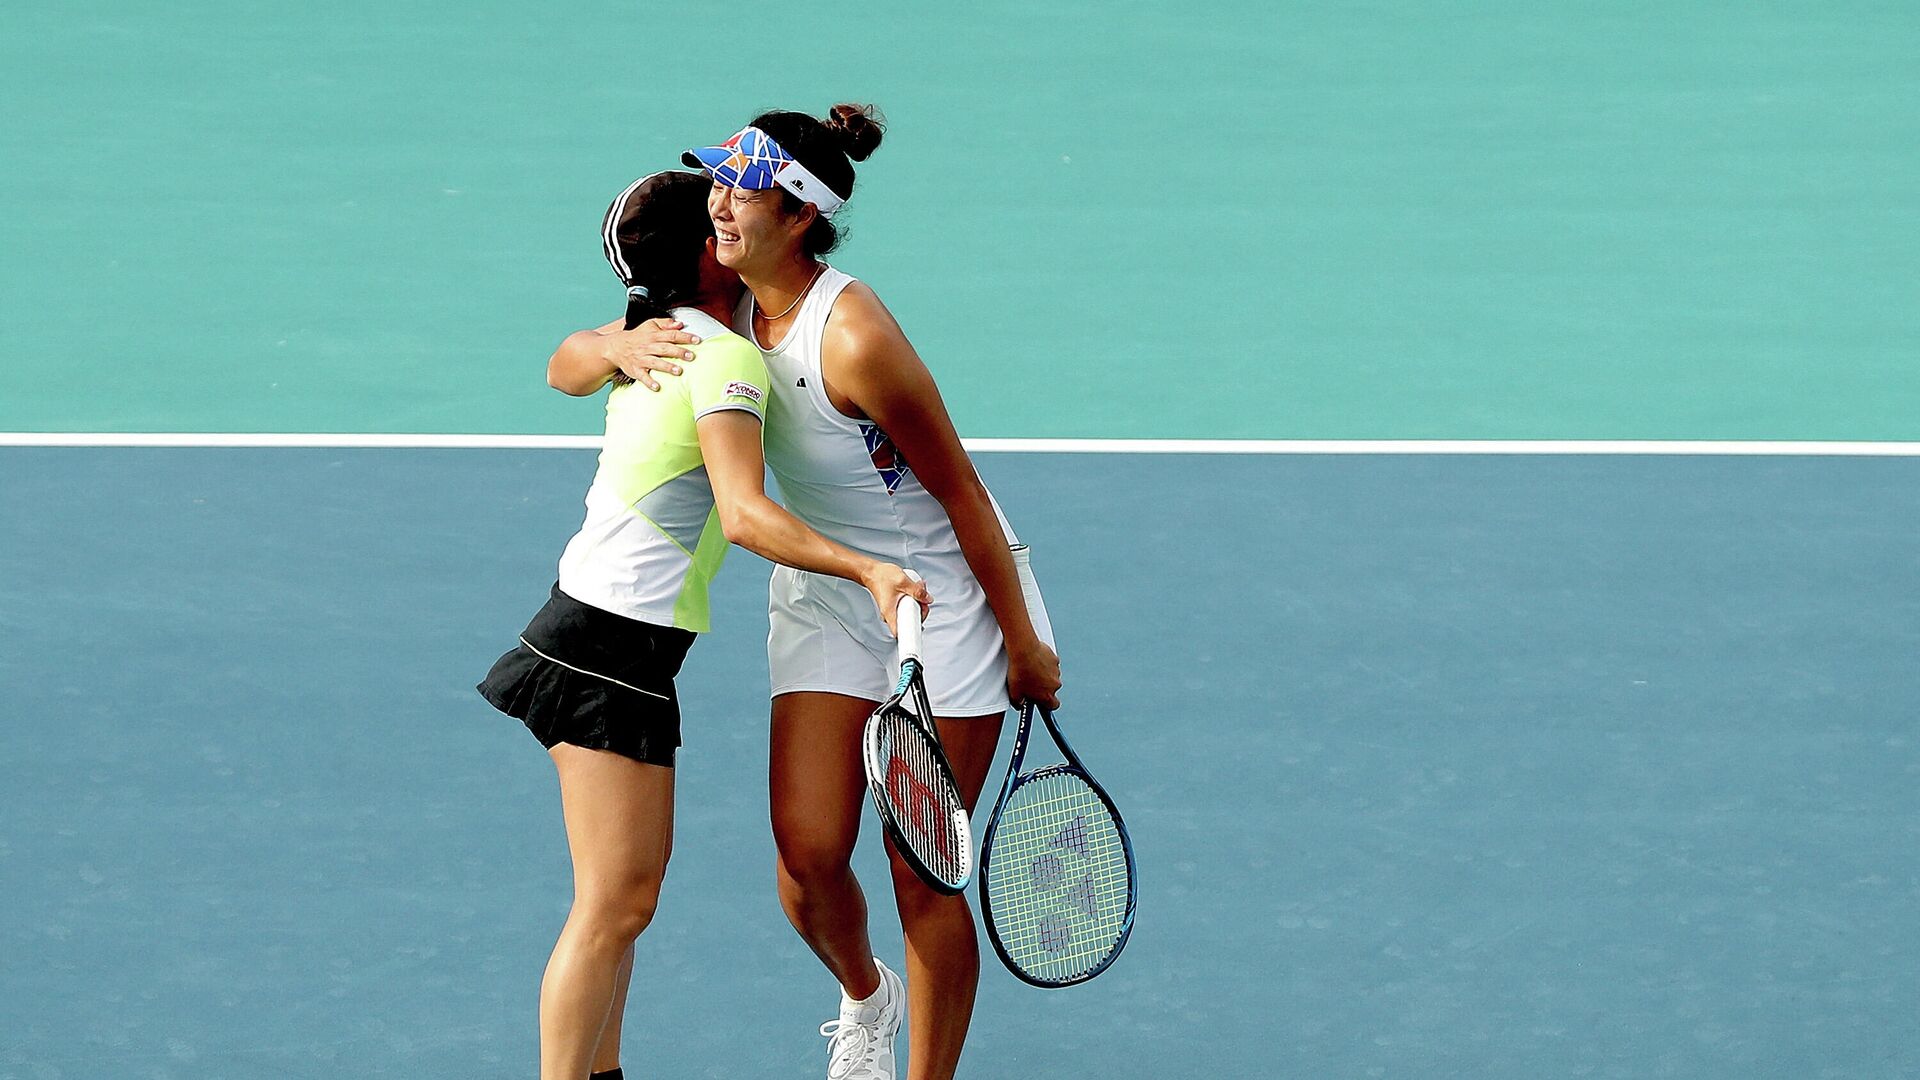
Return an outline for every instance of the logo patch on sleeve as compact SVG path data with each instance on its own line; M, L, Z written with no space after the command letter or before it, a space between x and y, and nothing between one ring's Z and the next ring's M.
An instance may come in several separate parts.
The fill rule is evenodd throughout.
M741 381L732 381L727 384L724 391L724 396L732 397L734 396L743 397L757 404L762 403L763 393L761 389L749 383Z

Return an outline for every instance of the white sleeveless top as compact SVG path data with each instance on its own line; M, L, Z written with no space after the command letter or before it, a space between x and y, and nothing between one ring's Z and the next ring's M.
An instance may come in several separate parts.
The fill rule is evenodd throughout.
M766 458L788 509L820 533L869 556L912 568L929 580L929 588L938 596L937 579L959 574L971 577L945 509L924 487L888 437L873 421L850 418L834 407L826 392L821 357L825 325L839 295L857 279L824 264L790 329L775 348L762 348L772 387L764 439ZM735 315L734 330L759 346L753 327L753 295L748 291ZM1003 514L999 516L1010 543L1018 543Z

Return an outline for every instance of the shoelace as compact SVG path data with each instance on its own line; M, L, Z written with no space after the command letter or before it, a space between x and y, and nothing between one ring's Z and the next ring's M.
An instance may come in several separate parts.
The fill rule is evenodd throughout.
M822 1024L819 1030L821 1035L829 1038L830 1065L828 1074L830 1078L846 1077L856 1067L872 1063L872 1048L869 1026L843 1018L839 1018Z

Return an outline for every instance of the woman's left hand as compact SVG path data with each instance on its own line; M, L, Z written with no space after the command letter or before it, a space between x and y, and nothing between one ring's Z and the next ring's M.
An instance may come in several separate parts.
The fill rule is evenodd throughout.
M657 318L643 322L632 330L614 330L603 335L601 345L602 358L627 379L638 382L650 390L658 391L661 387L649 372L656 371L677 375L683 370L677 364L695 360L695 354L685 347L700 343L698 336L688 332L680 321L668 318Z
M1008 677L1007 682L1010 699L1015 705L1030 701L1055 710L1059 705L1058 695L1062 685L1059 660L1055 651L1035 636L1023 648L1008 647Z

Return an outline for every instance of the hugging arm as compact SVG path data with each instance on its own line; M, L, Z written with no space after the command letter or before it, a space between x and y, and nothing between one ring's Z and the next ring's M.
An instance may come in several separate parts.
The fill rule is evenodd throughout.
M909 578L900 567L867 557L821 536L767 496L764 489L765 470L760 419L747 410L723 409L698 418L697 433L725 538L772 561L803 570L851 580L868 589L891 630L900 596L915 596L925 613L929 598L924 584Z
M694 360L694 354L685 347L699 342L698 337L685 331L682 323L669 317L645 321L632 330L624 330L624 319L571 334L557 346L548 363L547 380L550 386L574 397L595 394L619 373L656 391L660 388L649 372L657 370L679 375L679 363Z

